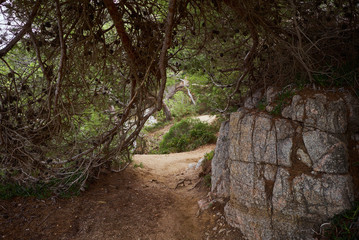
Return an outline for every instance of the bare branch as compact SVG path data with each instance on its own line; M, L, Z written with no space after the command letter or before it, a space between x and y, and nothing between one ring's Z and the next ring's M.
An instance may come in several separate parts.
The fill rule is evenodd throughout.
M188 85L188 80L184 79L180 79L183 83L184 87L187 89L187 93L191 100L194 106L195 104L196 106L196 103L192 94L191 93L189 88L188 87L189 83Z
M6 55L16 44L19 40L21 40L24 35L30 30L31 30L31 26L34 20L37 15L41 2L41 0L38 0L35 5L30 15L28 20L25 24L20 32L7 44L4 48L0 50L0 57L2 57Z
M203 70L206 71L210 77L211 80L213 84L217 87L222 88L227 88L232 87L235 85L233 84L229 84L225 85L217 83L215 78L214 75L203 66L201 66L205 69ZM242 69L238 68L231 68L233 69L228 69L227 72L235 71L239 71ZM221 69L220 72L222 72ZM227 71L222 71L225 72Z
M136 60L138 55L131 43L131 41L126 31L122 17L117 8L115 4L112 0L104 0L105 5L115 25L116 29L117 32L121 40L125 50L128 56L130 61L130 65L132 72L133 77L132 81L131 92L131 96L134 96L136 89L137 82L139 81L136 69L137 69Z
M257 51L257 48L259 44L259 38L257 30L256 30L254 25L252 23L248 23L248 27L250 31L253 42L252 46L250 50L247 54L244 59L244 71L242 75L238 80L235 88L232 94L230 95L232 96L238 91L241 83L244 78L249 73L253 66L253 60Z
M113 1L111 0L104 0L105 5L115 25L117 33L121 39L123 45L132 65L135 66L137 53L131 44L131 42L124 25L124 22L121 15L117 9L117 7Z
M39 47L37 46L36 39L34 34L31 29L29 32L30 38L32 42L35 49L36 55L41 69L44 75L48 82L51 82L51 80L50 80L45 68L44 64L41 58L41 55Z
M293 19L298 40L298 50L297 54L294 52L295 57L297 57L299 62L301 63L303 67L307 72L310 81L313 81L313 78L311 72L302 55L304 54L303 43L301 33L302 32L299 27L296 16L294 16ZM293 0L290 1L290 2L294 10L295 11L296 11L296 7L293 1Z
M219 69L218 71L222 73L231 72L237 71L241 71L243 69L239 68L230 68L228 69Z
M58 31L60 44L60 48L61 52L59 65L58 74L56 85L55 94L55 101L54 112L56 112L56 108L58 103L58 100L61 89L61 85L63 77L63 69L65 64L66 58L66 47L63 36L64 36L63 31L61 15L60 6L59 0L57 0L55 1L56 5L56 10L58 26Z
M167 78L166 74L167 60L167 50L170 48L172 39L172 32L174 23L175 9L177 0L170 0L168 10L165 33L165 38L163 42L162 49L160 55L159 61L159 65L161 77L161 83L158 95L157 104L157 109L161 111L162 107L163 96L166 84Z

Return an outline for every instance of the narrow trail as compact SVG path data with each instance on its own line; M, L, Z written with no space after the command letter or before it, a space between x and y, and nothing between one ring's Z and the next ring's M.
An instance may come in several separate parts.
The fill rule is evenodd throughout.
M98 239L105 240L115 239L128 240L161 240L240 239L240 233L226 224L224 220L222 206L212 206L206 211L199 211L197 201L206 197L208 190L205 186L196 186L199 180L199 172L193 168L189 170L189 164L195 163L208 152L214 149L215 145L209 145L190 152L162 155L134 155L134 163L123 172L103 174L98 181L90 185L88 190L79 196L68 199L55 199L39 200L31 198L18 198L11 200L0 200L0 239L30 239L45 240L49 239L72 240ZM135 168L135 164L143 166Z
M142 179L146 182L155 182L156 186L153 187L165 192L168 197L172 200L171 204L165 208L159 222L159 227L164 231L152 239L202 239L206 225L210 224L210 218L205 216L198 218L199 212L197 202L200 199L206 197L206 191L199 191L193 187L199 182L198 173L193 166L189 169L190 164L194 165L207 153L214 149L216 145L209 145L196 150L189 152L160 155L135 155L134 160L138 165L142 163L143 168L138 170Z

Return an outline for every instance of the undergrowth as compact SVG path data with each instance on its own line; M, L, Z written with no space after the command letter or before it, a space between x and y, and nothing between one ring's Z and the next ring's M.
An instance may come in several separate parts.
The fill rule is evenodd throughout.
M159 153L164 154L178 152L190 151L195 149L200 146L211 143L215 143L216 139L215 134L217 130L216 128L208 124L196 119L184 119L173 125L169 131L169 132L164 135L163 139L160 143L159 149Z
M203 180L206 187L210 188L211 186L211 162L214 156L214 150L213 150L210 152L205 154L204 159L204 161L202 163L202 169L204 174L203 176Z
M204 178L204 183L206 187L211 187L211 174L206 174L208 175L204 175L203 180Z
M277 116L281 114L281 112L285 106L289 104L292 98L295 94L296 93L292 90L287 90L279 93L276 97L273 103L273 108L269 113L272 115ZM266 111L266 108L268 104L264 97L258 103L256 107L261 111Z
M273 110L270 113L270 114L275 115L280 115L282 110L285 105L289 104L291 99L294 95L295 93L291 90L286 90L288 91L281 92L276 98L275 103L274 101L275 106Z
M38 199L45 199L50 197L54 195L64 198L66 198L79 195L81 186L78 184L74 184L69 187L66 191L62 191L57 193L54 192L54 189L61 183L58 179L54 179L48 182L39 182L35 184L27 186L24 186L17 183L13 183L1 182L0 185L0 199L11 199L15 197L34 197ZM72 179L68 179L69 183Z
M157 112L152 116L154 116L157 122L153 124L148 125L144 125L146 126L142 129L146 132L150 132L148 133L154 132L165 127L166 126L172 123L172 121L166 121L166 117L162 110Z
M327 228L324 232L324 238L321 239L345 240L358 240L359 238L359 201L355 202L353 208L342 213L338 215L337 215L331 220L329 228Z
M212 161L212 160L214 156L214 150L212 150L212 151L205 154L204 158L205 158L204 162L208 161Z
M172 116L177 121L185 117L190 116L196 114L196 105L193 104L190 99L184 92L180 91L173 96L173 99L169 99L167 102L169 108L170 108Z
M161 129L170 124L172 124L172 122L170 121L158 121L158 122L154 124L149 126L145 126L144 129L145 132L147 132L151 133Z
M144 166L142 162L139 164L133 164L135 165L132 167L137 168L139 167L140 168L144 168Z

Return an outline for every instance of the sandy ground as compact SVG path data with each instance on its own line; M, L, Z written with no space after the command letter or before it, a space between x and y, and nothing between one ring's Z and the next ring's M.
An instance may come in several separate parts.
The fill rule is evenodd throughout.
M0 239L37 240L57 239L64 240L70 239L81 240L95 239L108 240L112 239L131 240L157 240L236 239L241 240L239 232L226 224L224 220L222 205L211 205L209 209L204 211L199 211L198 201L206 197L209 189L201 183L198 170L188 168L189 164L195 164L205 153L214 149L215 145L209 145L191 152L162 155L135 155L133 164L124 171L119 173L108 173L103 175L84 192L81 196L68 199L55 199L39 200L31 198L18 198L11 200L0 200ZM142 167L133 167L141 164Z
M208 145L200 148L194 151L178 153L167 154L155 155L157 154L151 155L134 155L134 159L135 163L140 164L142 161L144 168L143 170L162 178L168 178L169 181L173 181L172 177L186 172L188 174L195 171L189 171L189 165L192 163L196 163L207 153L215 149L215 144L212 145Z
M217 119L218 118L214 115L202 115L195 118L199 119L200 121L207 122L209 124L210 124L214 123Z

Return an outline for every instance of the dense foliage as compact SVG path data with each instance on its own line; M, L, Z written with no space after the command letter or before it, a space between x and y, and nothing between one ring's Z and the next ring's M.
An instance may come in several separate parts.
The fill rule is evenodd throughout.
M178 62L187 73L207 76L207 81L201 89L206 101L219 110L231 110L231 107L240 105L242 98L253 90L273 85L279 87L293 85L328 88L333 87L345 87L359 94L358 69L358 17L359 5L354 1L331 0L327 1L294 1L247 1L226 0L206 2L199 7L192 10L195 14L188 47L179 53Z
M70 190L75 184L81 189L89 177L96 177L101 168L116 165L121 169L129 160L129 154L137 135L150 115L161 107L164 88L166 80L167 52L171 41L172 29L180 15L174 13L178 7L172 2L159 1L123 2L115 4L111 1L38 1L24 1L1 1L2 26L8 31L1 31L2 43L0 53L1 60L0 85L1 96L0 101L0 160L0 173L3 179L22 184L57 182L50 186L54 189Z
M101 168L117 166L120 170L128 161L133 143L149 116L161 109L167 109L163 99L167 79L166 68L175 73L189 74L190 87L199 108L211 108L224 112L234 110L241 104L242 98L253 90L270 85L283 86L294 84L327 87L346 87L356 92L358 88L358 4L352 0L255 1L219 0L160 0L119 1L107 0L0 0L1 19L0 45L0 172L2 179L21 185L54 182L53 189L69 189L74 185L83 186L89 177L96 177ZM170 103L172 108L181 106Z
M190 151L195 149L200 146L207 144L216 142L216 138L215 134L218 130L214 127L197 119L184 119L176 123L170 128L169 132L164 135L162 140L160 144L159 152L164 154L169 153Z

